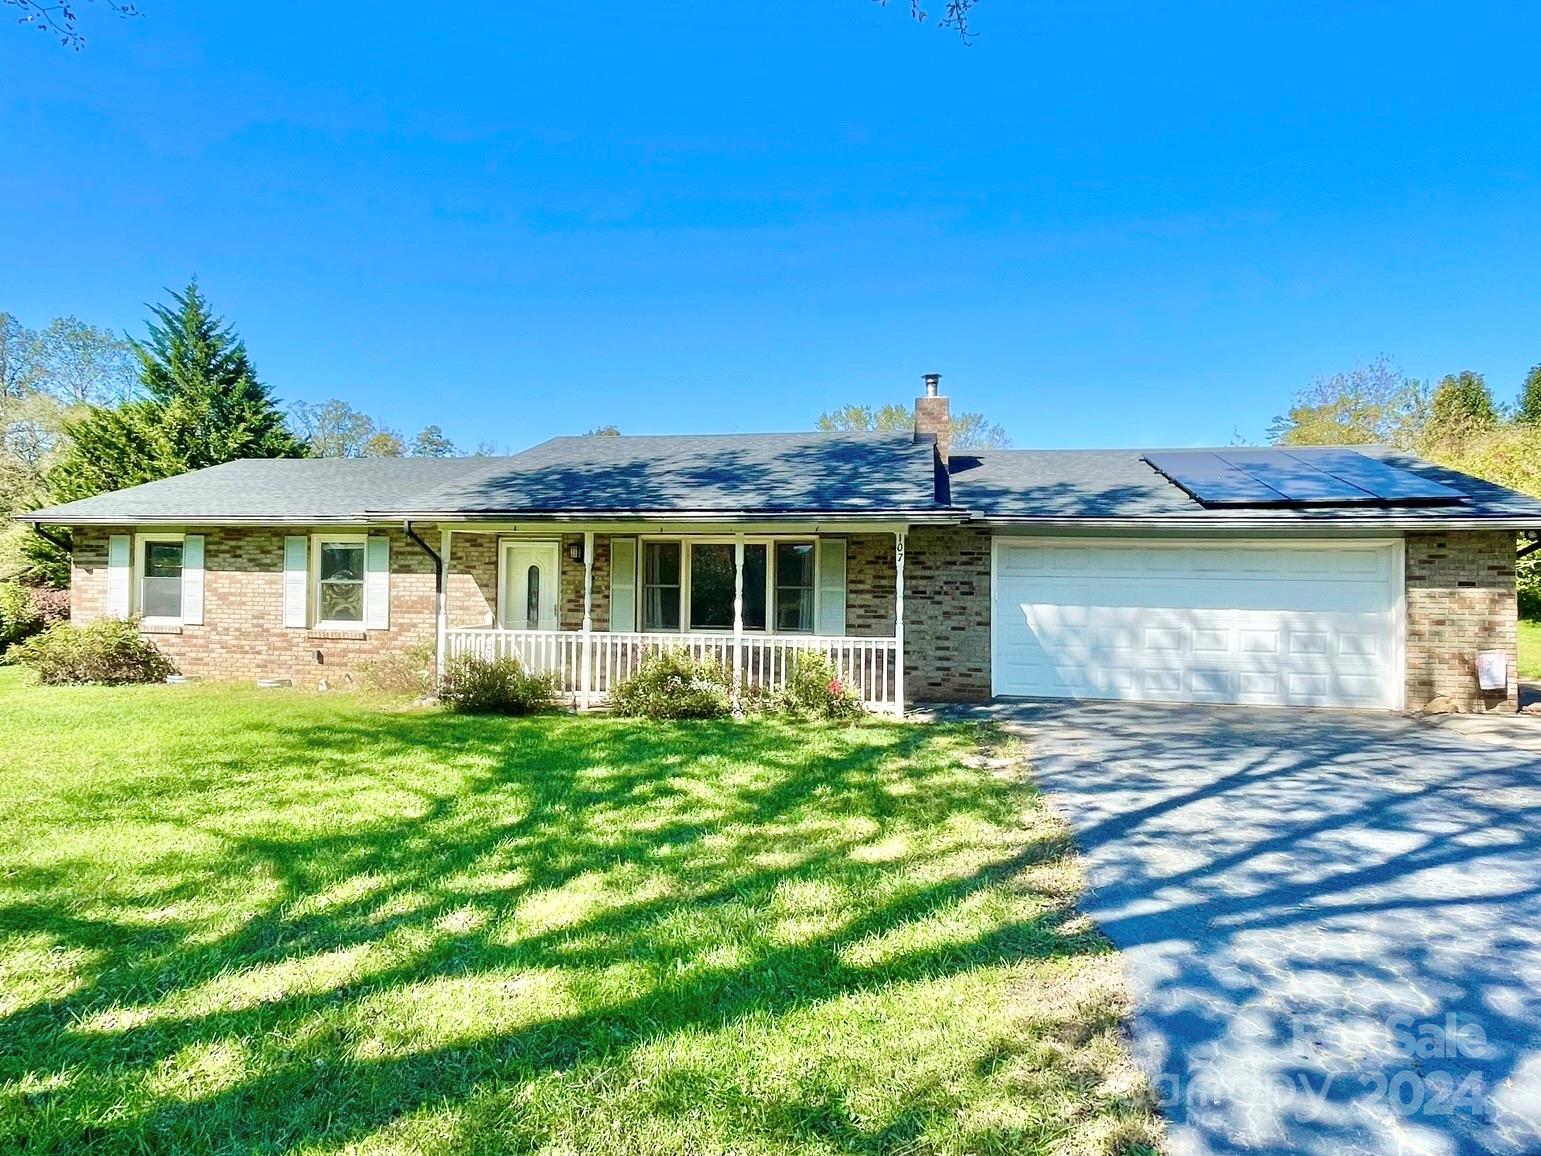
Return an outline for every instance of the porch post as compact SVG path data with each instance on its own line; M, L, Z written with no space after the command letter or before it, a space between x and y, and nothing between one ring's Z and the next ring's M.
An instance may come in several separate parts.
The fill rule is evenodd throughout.
M906 528L895 532L896 600L895 640L896 644L895 671L895 716L902 718L905 710L905 636L904 617L905 597L904 593L905 575L905 556Z
M448 622L448 595L451 571L452 530L444 526L441 530L440 552L442 573L436 600L436 684L442 680L445 671Z
M734 548L735 568L733 614L734 612L733 661L733 681L736 692L742 689L742 656L741 652L743 629L743 571L745 551L744 534L740 532L735 534Z
M592 671L592 581L594 542L594 531L585 531L583 537L583 559L584 573L580 704L586 710L591 704Z

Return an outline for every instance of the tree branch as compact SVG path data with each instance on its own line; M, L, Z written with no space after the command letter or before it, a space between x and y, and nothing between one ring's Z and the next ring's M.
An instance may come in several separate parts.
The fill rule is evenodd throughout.
M85 38L78 28L78 16L74 0L57 0L51 4L40 0L0 0L20 10L19 23L34 27L41 31L55 35L63 46L79 51L85 45ZM122 0L103 0L107 7L121 17L134 17L142 14L133 3Z
M972 32L969 22L971 12L979 0L944 0L944 6L941 18L938 22L939 27L955 30L966 44L972 42ZM911 15L918 22L925 22L930 15L922 5L922 0L909 0ZM889 0L876 0L881 5L886 6Z

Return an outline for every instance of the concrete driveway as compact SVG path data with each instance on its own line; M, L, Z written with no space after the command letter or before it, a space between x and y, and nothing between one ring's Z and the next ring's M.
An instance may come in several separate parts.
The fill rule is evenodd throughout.
M1535 749L1536 719L1504 719L1502 727L1526 728L1532 750L1504 741L1502 729L1458 733L1403 718L1343 712L1023 703L990 708L1030 738L1035 773L1075 828L1089 868L1088 912L1124 953L1137 1007L1135 1045L1172 1123L1172 1149L1179 1153L1541 1153L1541 754Z

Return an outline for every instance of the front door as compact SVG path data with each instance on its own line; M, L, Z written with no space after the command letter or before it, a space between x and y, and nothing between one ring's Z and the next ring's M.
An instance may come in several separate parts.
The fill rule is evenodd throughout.
M559 589L558 584L559 550L556 542L519 543L509 542L503 548L503 576L502 625L504 629L525 630L556 630L558 626Z

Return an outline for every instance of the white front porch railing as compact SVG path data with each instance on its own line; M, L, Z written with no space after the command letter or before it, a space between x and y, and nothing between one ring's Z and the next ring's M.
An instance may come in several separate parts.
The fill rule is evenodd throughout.
M744 634L736 641L732 634L702 633L629 633L511 630L488 628L452 628L445 631L447 657L472 654L489 659L516 657L529 671L556 673L563 693L586 705L603 700L618 682L634 674L646 657L665 650L684 649L697 659L709 659L738 672L743 685L778 690L784 687L796 653L813 650L828 657L843 680L854 687L868 710L899 714L898 641L892 638ZM589 663L584 662L584 638L589 642Z

